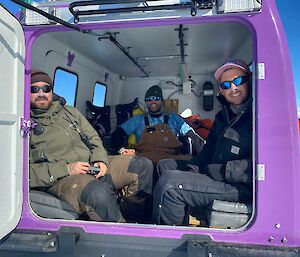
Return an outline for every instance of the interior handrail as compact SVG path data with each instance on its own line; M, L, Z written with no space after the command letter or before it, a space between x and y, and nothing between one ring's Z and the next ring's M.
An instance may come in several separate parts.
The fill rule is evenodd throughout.
M152 6L148 5L148 3L155 2L164 2L160 0L141 1L137 0L123 0L119 1L107 0L92 0L90 1L80 1L72 2L69 6L69 11L73 14L74 18L74 22L78 22L81 15L82 16L99 15L116 13L137 12L141 12L163 10L167 10L186 9L191 8L191 15L195 16L197 12L197 9L208 9L212 8L213 4L213 0L192 0L188 2L184 2L177 4L156 5ZM96 9L86 10L79 10L75 8L81 7L94 6L96 5L100 6L107 5L115 5L119 8L103 8L95 10ZM119 7L120 4L131 4L133 3L144 3L144 6Z

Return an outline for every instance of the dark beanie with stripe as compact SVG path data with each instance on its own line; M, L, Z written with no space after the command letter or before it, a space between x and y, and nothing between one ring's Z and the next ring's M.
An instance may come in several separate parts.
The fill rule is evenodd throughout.
M145 100L147 97L156 96L157 96L161 98L162 100L163 98L162 91L160 87L156 85L155 85L151 87L147 90L147 91L145 95Z

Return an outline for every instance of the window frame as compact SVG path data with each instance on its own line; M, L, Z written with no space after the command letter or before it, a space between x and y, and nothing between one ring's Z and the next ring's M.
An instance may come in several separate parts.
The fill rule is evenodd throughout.
M106 88L105 91L104 99L103 108L106 104L107 88L108 88L106 83L98 81L97 80L94 84L92 98L92 104L94 105L95 87L96 88L97 83L105 87Z
M73 107L76 107L77 101L78 87L79 81L79 77L78 73L75 72L60 66L57 66L55 69L53 79L53 93L56 93L54 92L55 90L55 83L56 73L58 69L59 69L66 72L73 74L77 77L77 79L75 91L74 103ZM62 97L64 97L63 95Z

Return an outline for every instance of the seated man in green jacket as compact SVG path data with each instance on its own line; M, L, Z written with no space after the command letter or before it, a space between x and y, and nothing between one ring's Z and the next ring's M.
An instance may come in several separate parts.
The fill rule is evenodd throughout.
M120 221L122 216L117 201L116 190L126 187L125 196L122 201L136 202L143 205L143 200L152 193L152 178L153 166L151 161L144 157L128 156L108 156L97 133L81 113L75 108L64 105L65 101L53 94L53 82L47 74L41 71L33 70L31 74L31 119L35 122L35 126L30 135L30 188L45 191L68 203L81 213L87 213L91 219L101 221ZM93 175L89 174L92 168L100 169L99 173Z

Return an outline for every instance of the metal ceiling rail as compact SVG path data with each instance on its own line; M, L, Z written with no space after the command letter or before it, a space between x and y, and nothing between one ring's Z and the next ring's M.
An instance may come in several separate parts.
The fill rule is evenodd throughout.
M145 71L143 67L139 64L135 58L131 56L129 52L121 45L111 33L106 33L106 35L101 36L97 39L100 41L102 39L108 39L113 43L129 58L142 72L145 76L145 77L149 77L149 73Z
M77 31L83 33L98 37L98 40L101 39L101 35L98 34L90 30L84 30L75 25L74 25L63 20L53 15L39 9L21 0L10 0L13 2L23 7L36 12L49 19L50 20L54 21L62 25ZM111 34L107 37L112 42L130 59L143 73L146 77L149 77L149 75L143 68L129 53ZM127 1L133 1L131 0L124 0Z
M10 0L13 2L23 7L36 12L49 19L50 20L54 21L62 25L77 31L80 32L94 36L98 37L98 39L102 39L100 35L92 31L88 30L84 30L59 18L53 15L39 9L21 0ZM108 38L135 64L143 73L146 77L149 77L149 75L143 68L128 52L114 37L110 34ZM129 0L128 0L126 1L131 1Z
M136 12L141 12L163 10L169 10L184 9L191 8L191 15L195 16L197 12L197 9L207 9L212 8L213 4L213 0L192 0L189 2L185 2L178 4L173 4L159 5L149 6L148 4L152 2L162 2L164 1L154 0L149 1L127 0L115 1L111 0L94 0L90 1L82 1L74 2L69 5L69 11L73 14L75 22L79 21L80 16L99 15L115 13ZM94 6L97 5L99 6L99 9L83 10L75 9L81 7ZM120 7L121 4L132 4L134 3L144 3L143 6ZM111 5L110 8L100 8L104 5ZM113 5L117 6L117 8L112 8Z

